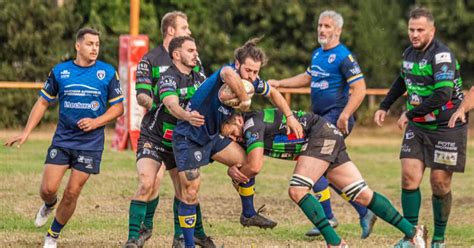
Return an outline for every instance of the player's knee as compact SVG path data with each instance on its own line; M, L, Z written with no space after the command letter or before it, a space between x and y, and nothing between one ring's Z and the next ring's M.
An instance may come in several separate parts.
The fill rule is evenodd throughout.
M252 174L251 175L250 177L254 177L258 175L261 170L262 167L260 166L251 166L248 171Z
M55 189L47 186L41 186L40 190L40 194L42 198L49 198L53 197L57 193Z
M142 180L139 185L139 189L138 194L142 196L147 196L151 195L154 191L154 187L155 183L153 180Z
M288 190L289 197L296 203L297 203L311 190L314 183L311 179L302 175L294 174L290 180L290 186Z
M360 192L360 194L353 200L357 203L363 206L367 206L369 205L371 200L372 200L373 195L373 191L368 187L366 188Z
M67 204L74 202L76 202L80 194L80 189L74 188L66 188L63 194L63 198L62 200Z
M444 195L450 191L450 182L445 180L435 179L431 179L431 186L433 194L438 195Z
M402 176L402 188L411 190L415 189L419 187L419 181L420 183L419 175L415 175L408 173L403 173Z
M193 204L197 203L197 200L198 190L194 188L187 188L186 190L185 188L184 194L182 196L183 201L188 204Z

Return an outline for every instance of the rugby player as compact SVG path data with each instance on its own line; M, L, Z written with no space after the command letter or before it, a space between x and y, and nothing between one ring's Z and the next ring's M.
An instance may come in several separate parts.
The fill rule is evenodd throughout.
M416 227L400 215L386 197L370 189L362 177L358 169L350 159L347 153L343 135L336 127L320 116L310 113L300 112L293 112L303 127L304 137L300 138L287 134L286 127L287 119L281 111L274 109L266 109L262 111L249 112L242 114L236 113L223 124L221 128L222 134L237 142L241 143L246 147L247 161L240 168L233 166L229 168L229 174L234 180L241 181L241 173L249 178L254 177L258 174L263 166L263 155L275 158L297 160L293 175L290 181L289 196L300 207L307 217L321 232L327 243L328 247L347 247L346 243L339 237L330 225L319 201L310 193L314 183L318 179L325 173L330 182L342 191L345 199L354 201L369 208L375 214L397 228L406 235L406 243L418 247L425 247L425 230L423 226Z
M466 157L467 125L461 121L452 121L453 128L449 128L448 123L463 99L462 84L459 65L450 49L435 37L434 18L427 8L417 8L411 11L408 26L408 34L411 44L403 53L403 61L400 74L394 81L388 94L373 117L378 126L382 124L391 105L407 91L407 112L402 113L397 123L400 129L405 129L400 155L402 171L402 206L404 215L412 224L417 225L421 201L421 193L419 188L422 181L424 172L427 167L431 168L430 175L430 181L432 192L432 205L435 228L432 238L432 247L445 247L445 233L452 203L451 184L453 172L464 172Z
M137 67L136 78L136 82L137 100L138 104L154 113L158 113L157 107L163 102L161 100L157 101L152 100L159 95L159 81L161 74L173 65L173 62L168 51L170 43L172 39L180 36L187 36L191 35L186 14L178 11L173 11L165 14L161 21L161 31L163 38L163 43L143 56ZM138 192L147 192L142 194L148 195L146 201L146 213L143 223L135 224L137 219L132 216L137 216L134 212L142 207L138 206L132 201L130 204L129 239L138 237L138 243L143 244L145 240L149 239L152 234L154 215L159 202L159 188L163 179L165 168L169 172L175 191L175 195L173 203L174 225L173 246L181 247L184 241L181 229L179 225L177 209L181 198L178 181L178 175L174 162L165 163L165 166L157 166L162 160L147 159L140 162L137 170L140 183L140 188ZM167 125L167 130L162 130L157 133L145 133L146 137L151 137L151 135L157 135L161 137L152 138L158 143L153 143L153 147L168 151L171 151L171 136L172 130ZM199 245L211 248L215 246L212 240L205 234L199 204L197 210L196 237L196 241ZM204 77L203 69L198 56L197 58L198 62L193 69ZM137 154L143 151L143 146L147 142L139 142ZM148 123L141 123L146 125L155 124L152 120L147 120ZM146 127L142 127L140 132L146 132ZM171 122L171 126L175 126L175 122ZM151 115L148 115L150 119L155 118ZM190 95L195 91L189 91ZM153 184L145 184L145 180L147 182ZM154 182L150 181L152 179L156 180ZM152 192L148 192L151 188Z
M294 132L297 137L302 136L302 128L292 113L282 95L276 90L272 88L264 81L258 78L261 67L266 63L265 53L255 44L259 41L253 38L235 51L235 64L223 66L204 82L192 97L187 107L187 111L196 111L205 117L205 124L197 128L188 122L179 121L173 133L173 149L178 170L183 198L178 210L180 223L183 230L186 247L194 247L193 235L196 222L196 207L198 203L197 197L200 183L200 168L215 160L229 166L243 163L246 158L244 150L236 143L220 135L220 126L234 111L234 109L221 103L218 97L218 91L224 83L229 86L241 101L237 108L243 111L247 111L251 105L251 101L241 82L243 78L253 83L256 94L268 97L272 103L286 114L288 127L287 132ZM250 197L246 194L240 196L244 205L249 205L253 210L253 195ZM249 219L264 218L254 211L251 215L244 216L246 221ZM251 181L240 185L244 187L252 187ZM275 224L267 222L271 228Z
M75 210L78 198L84 185L92 174L99 174L104 144L104 126L123 114L123 97L116 71L112 66L97 59L100 47L100 33L92 28L81 28L76 35L76 58L56 65L50 73L41 91L40 96L32 109L26 126L21 134L7 141L4 145L11 146L18 142L18 147L27 140L28 136L44 115L50 103L54 101L59 101L59 121L51 145L48 149L40 189L40 196L44 202L38 211L34 222L35 226L40 227L46 224L49 215L56 209L55 217L45 237L44 247L57 247L57 240L63 227L68 223ZM57 193L63 177L69 168L71 172L62 198L59 202Z
M311 87L311 106L313 113L320 115L334 125L338 127L345 136L349 135L354 125L354 113L360 105L365 96L366 90L366 86L363 74L356 60L349 49L340 42L343 24L343 17L338 13L331 10L323 11L319 16L317 29L318 41L322 46L313 51L311 58L311 62L306 71L293 77L279 80L268 80L271 85L277 87ZM323 176L313 185L313 191L318 198L332 226L336 227L338 223L331 208L329 185L327 179ZM377 217L365 207L361 206L353 201L348 201L359 214L359 220L362 230L361 238L364 239L370 235ZM320 235L320 231L315 227L306 233L307 236L315 236ZM351 94L348 93L350 88ZM335 189L338 193L342 193Z

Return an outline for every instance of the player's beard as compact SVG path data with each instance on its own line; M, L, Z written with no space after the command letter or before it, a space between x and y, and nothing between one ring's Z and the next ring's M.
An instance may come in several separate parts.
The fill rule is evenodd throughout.
M197 64L197 59L195 58L191 59L183 59L182 64L187 67L191 69L194 68Z
M322 46L324 46L331 42L331 41L335 39L335 35L334 34L330 36L323 39L318 36L318 43Z

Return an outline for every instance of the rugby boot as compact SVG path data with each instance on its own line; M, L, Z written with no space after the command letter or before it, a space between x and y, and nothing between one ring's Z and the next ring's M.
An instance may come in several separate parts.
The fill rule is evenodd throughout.
M45 240L43 248L56 248L57 246L57 239L52 237L48 235L46 235L45 238Z
M138 241L139 247L142 247L147 240L152 236L152 233L153 229L150 229L146 228L146 226L142 224L141 227L141 229L139 231L139 236Z
M312 237L321 235L321 234L320 230L316 227L313 227L312 229L308 231L305 235L309 237ZM338 226L338 222L336 218L334 217L330 219L328 219L328 221L332 228L336 228Z
M345 241L343 240L340 241L342 242L338 245L333 245L327 244L327 248L347 248L349 247Z
M172 248L185 248L184 238L181 234L181 236L177 238L173 238Z
M365 239L368 238L371 233L373 229L373 227L377 219L377 216L370 210L368 210L365 216L361 218L360 219L360 225L362 229L361 239Z
M446 248L446 244L444 240L442 241L432 241L431 244L431 248Z
M257 211L256 215L253 216L248 218L241 214L240 221L241 225L245 227L255 226L258 227L266 229L266 228L270 228L270 229L274 228L277 224L277 223L267 218L260 214L261 213L265 212L265 205L262 205Z
M410 239L406 238L401 239L394 247L395 248L426 248L427 232L427 231L423 225L418 225L420 226L415 226L416 230L415 236L414 237Z
M137 248L141 247L138 240L135 238L131 238L128 240L127 241L123 247L124 248Z
M195 244L201 247L206 248L216 248L216 246L212 238L213 237L207 236L202 237L204 238L199 238L195 236L194 235L194 240Z
M59 201L57 201L55 205L51 207L47 207L43 202L43 204L38 211L36 215L34 223L36 227L41 227L45 225L47 223L49 215L51 214L57 205Z

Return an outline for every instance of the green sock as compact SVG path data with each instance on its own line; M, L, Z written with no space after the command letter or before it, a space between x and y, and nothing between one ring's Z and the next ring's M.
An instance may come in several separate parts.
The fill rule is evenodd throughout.
M207 236L206 235L204 229L202 220L202 216L200 206L200 204L198 204L196 208L197 220L196 219L195 231L194 236L199 238L203 238Z
M367 208L370 209L376 215L397 228L402 232L409 238L412 238L415 234L415 229L414 225L409 222L408 220L401 216L401 215L394 207L386 197L376 192L375 191L373 197Z
M413 225L417 225L418 223L419 210L421 205L421 195L420 190L418 187L417 189L411 190L406 189L402 189L402 193L401 200L403 212L404 217Z
M158 205L159 201L159 195L158 197L152 200L147 202L146 209L146 213L145 218L143 222L146 228L149 229L153 229L153 222L155 211Z
M146 202L132 200L130 204L129 215L129 234L128 239L129 239L133 238L138 239L139 235L139 231L141 227L141 223L142 223L145 217L146 211Z
M178 238L183 235L183 233L180 226L178 215L178 207L180 203L180 201L178 198L174 197L173 205L174 223L174 238Z
M323 209L321 205L317 199L312 195L308 193L300 200L298 204L307 217L321 232L327 244L332 245L338 245L341 243L341 239L330 225L326 217Z
M433 209L434 223L435 227L434 228L433 241L443 241L445 238L445 233L450 212L451 211L452 197L451 191L443 196L432 195L432 203Z

